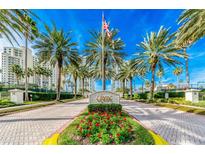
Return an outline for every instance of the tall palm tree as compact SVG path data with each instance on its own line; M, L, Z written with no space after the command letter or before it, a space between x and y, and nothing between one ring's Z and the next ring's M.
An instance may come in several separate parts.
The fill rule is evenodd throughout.
M179 89L179 75L181 75L183 71L182 67L177 67L173 70L173 74L177 77L177 86Z
M20 65L15 64L13 65L12 65L11 69L14 74L15 74L17 82L17 85L19 85L19 81L24 75L23 70L20 66Z
M108 69L110 69L121 63L122 63L122 59L124 55L124 53L120 52L123 48L124 46L124 42L119 38L117 38L118 30L114 29L112 31L111 29L112 36L110 37L109 38L106 34L104 37L104 46L103 44L104 52L104 64L102 67L103 62L102 59L102 33L100 32L91 32L91 41L87 42L86 46L87 48L85 51L87 55L87 63L93 66L99 71L99 76L102 80L103 88L103 90L106 90L106 86L105 82L108 77L105 75L105 78L103 78L103 74L105 74L108 72ZM103 70L104 72L101 71Z
M79 59L78 53L76 48L77 44L77 43L72 41L70 34L70 32L66 32L62 29L58 30L56 26L54 24L52 28L51 28L46 25L45 26L46 32L41 33L40 35L40 39L36 40L34 45L33 48L38 50L37 54L40 58L40 61L45 61L43 62L50 61L52 65L57 65L58 69L58 74L57 89L57 93L56 100L58 101L61 99L60 98L61 76L63 67L69 63L73 63L76 64Z
M179 51L175 44L171 42L174 38L175 34L171 34L169 33L169 29L163 28L165 27L160 27L158 33L154 32L151 32L145 39L144 37L144 41L137 45L139 49L140 52L136 58L136 62L140 61L142 66L148 71L151 71L151 88L150 90L151 94L151 98L152 100L154 95L155 79L155 75L157 70L163 70L163 65L174 66L177 64L180 64L180 59L178 58L184 58L185 55Z
M24 14L27 14L29 16L33 16L37 17L37 16L33 14L30 10L16 9L0 9L0 21L1 19L0 26L0 36L4 36L13 46L13 42L14 42L18 44L18 41L16 37L14 36L16 35L20 38L22 38L21 33L23 28L25 31L27 28L24 24L24 20L21 20L22 16L23 18Z
M187 10L183 11L178 20L178 23L181 24L181 25L178 30L177 35L176 44L183 49L185 54L187 54L187 53L186 49L192 45L195 42L201 38L205 36L205 10L203 9L189 9L191 10ZM190 84L189 69L189 65L188 67L189 62L188 61L188 57L185 57L185 64L186 78L187 86L188 88Z
M28 41L31 41L38 36L38 30L36 24L36 22L26 13L19 17L19 18L22 22L23 27L19 27L19 31L24 35L25 41L25 72L24 70L25 74L25 101L28 101L28 77L27 72L28 74L27 61L28 44ZM25 27L27 28L24 28Z

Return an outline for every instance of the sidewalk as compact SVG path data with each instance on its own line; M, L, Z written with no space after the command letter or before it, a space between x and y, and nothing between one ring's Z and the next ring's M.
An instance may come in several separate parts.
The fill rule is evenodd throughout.
M71 122L82 110L84 110L87 105L88 101L87 99L81 99L83 100L78 100L67 103L64 103L53 105L28 111L20 112L0 117L0 144L9 144L13 145L20 144L42 144L43 140L59 129L67 123Z

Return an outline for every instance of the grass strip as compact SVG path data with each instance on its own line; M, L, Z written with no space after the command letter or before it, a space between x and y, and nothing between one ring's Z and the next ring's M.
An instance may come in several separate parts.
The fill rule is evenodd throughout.
M186 112L193 113L201 115L205 115L205 110L203 109L199 109L191 107L186 106L182 106L173 104L163 103L159 103L155 104L156 106L165 107L173 109L182 111Z

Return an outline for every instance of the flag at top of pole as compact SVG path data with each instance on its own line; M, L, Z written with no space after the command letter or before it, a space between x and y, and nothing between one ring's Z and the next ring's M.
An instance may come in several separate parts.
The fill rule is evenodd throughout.
M103 25L103 30L107 31L106 32L106 34L110 39L112 35L112 34L109 29L109 25L106 21L103 13L102 17Z

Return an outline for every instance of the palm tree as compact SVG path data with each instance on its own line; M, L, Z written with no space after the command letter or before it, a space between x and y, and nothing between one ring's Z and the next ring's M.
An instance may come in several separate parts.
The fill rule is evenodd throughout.
M28 67L27 74L28 80L29 82L29 78L34 75L34 73L33 69Z
M122 57L125 55L121 52L118 52L123 49L124 45L124 43L120 38L116 38L118 33L118 30L114 29L116 30L111 30L112 35L113 36L109 37L106 35L105 35L103 43L104 41L103 49L104 47L104 65L102 66L103 63L102 58L102 33L100 32L92 32L90 33L92 38L91 39L86 45L87 49L85 51L87 54L87 63L93 66L93 68L97 69L99 76L102 80L103 88L103 90L106 90L106 83L105 85L106 78L109 78L106 75L110 66L110 70L111 69L117 65L115 64L120 65L118 64L122 63ZM103 74L105 74L105 79L103 75ZM101 71L103 70L104 72Z
M141 70L137 68L136 68L134 64L135 64L133 60L131 60L129 61L124 63L121 67L118 74L118 78L123 80L124 82L126 78L127 80L128 78L130 85L130 99L132 99L133 90L132 86L133 88L133 78L136 76L141 76L142 74ZM122 84L124 85L124 83ZM124 86L122 87L124 88Z
M177 86L179 89L179 75L181 75L183 71L182 67L176 67L173 72L174 75L176 75L177 79L178 86Z
M65 72L70 73L72 76L74 83L74 98L76 98L77 92L77 80L79 76L79 65L72 64L68 65L65 69Z
M61 76L61 73L63 68L65 64L71 63L76 64L79 59L78 53L76 48L77 44L77 43L72 41L70 34L70 32L64 32L64 30L62 29L58 30L56 26L54 24L52 28L51 28L46 25L45 26L46 32L41 33L40 35L40 39L35 41L35 46L34 44L33 48L38 50L37 56L38 55L40 59L40 60L45 62L50 60L52 65L57 65L58 69L58 74L57 89L57 93L56 100L59 101L60 99Z
M28 77L27 72L28 74L27 62L28 58L27 60L28 40L30 40L31 41L38 36L38 30L36 24L36 22L26 13L19 17L19 18L22 22L23 27L19 27L19 31L24 35L25 39L25 72L24 70L25 74L25 101L28 101L29 97L28 99Z
M151 71L151 90L150 88L151 95L151 99L153 99L154 94L155 80L155 76L156 70L163 70L163 65L174 66L177 64L180 64L179 58L184 58L185 55L179 51L175 44L171 42L176 34L169 34L169 29L168 29L161 27L160 28L158 32L159 33L153 32L152 32L148 35L147 33L147 38L144 38L144 41L137 45L139 49L140 52L136 58L136 62L139 63L140 60L140 65L142 65L142 67L146 68L147 71Z
M24 76L23 69L19 66L21 65L14 64L14 66L13 64L11 68L13 73L15 74L17 82L17 85L19 85L19 80Z
M205 10L203 9L189 9L191 10L187 10L183 11L178 20L178 23L181 24L177 33L176 44L183 49L185 54L187 54L186 49L192 45L195 42L201 38L205 36L205 14ZM185 57L185 64L186 70L185 68L186 73L186 77L187 87L189 87L190 83L189 71L188 64L188 57Z
M79 76L81 79L81 85L82 83L81 87L82 91L82 95L84 95L84 87L85 79L91 77L90 74L89 67L86 65L80 65L79 68Z
M5 37L13 46L13 41L18 44L17 38L13 35L15 34L20 38L22 38L21 33L23 28L24 31L25 30L28 28L24 25L24 20L21 20L22 16L23 18L24 14L27 14L29 16L33 16L37 17L37 16L33 14L30 10L14 9L0 9L0 20L1 18L0 26L0 36L5 36Z

